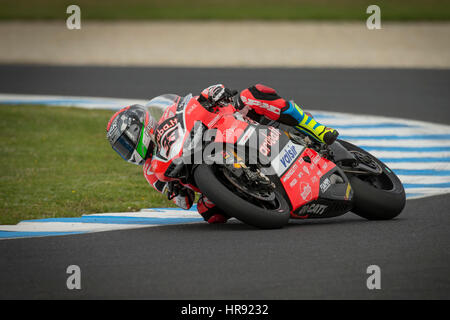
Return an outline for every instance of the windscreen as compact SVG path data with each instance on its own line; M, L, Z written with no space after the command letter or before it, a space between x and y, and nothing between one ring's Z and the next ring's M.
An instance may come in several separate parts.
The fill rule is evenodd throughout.
M150 113L156 120L158 122L166 109L173 105L178 103L180 101L181 97L175 94L165 94L156 97L150 100L145 106Z

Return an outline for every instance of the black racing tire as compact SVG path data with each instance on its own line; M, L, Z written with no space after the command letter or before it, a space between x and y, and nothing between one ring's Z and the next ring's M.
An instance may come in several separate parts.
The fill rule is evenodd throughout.
M406 197L403 185L394 172L390 169L384 163L368 152L348 142L342 140L338 140L348 151L357 151L370 156L374 160L380 165L383 171L381 175L383 179L388 179L392 185L389 190L380 189L365 181L357 175L347 174L354 193L353 200L354 202L352 212L360 216L369 220L387 220L392 219L399 215L405 207L406 201Z
M290 217L290 208L288 203L284 197L279 193L275 192L279 205L279 209L275 210L269 210L255 205L243 199L234 193L219 180L212 166L204 164L200 164L195 170L194 177L197 186L205 196L214 203L228 215L237 219L249 225L263 229L273 229L280 228L286 225Z

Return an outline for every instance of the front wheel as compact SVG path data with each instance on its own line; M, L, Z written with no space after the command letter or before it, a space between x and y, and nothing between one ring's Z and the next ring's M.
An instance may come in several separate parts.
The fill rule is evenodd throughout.
M392 219L400 214L404 207L406 202L406 198L404 189L402 183L392 170L388 168L385 164L366 151L346 141L338 140L346 149L354 154L358 158L365 158L368 164L381 170L379 175L364 175L347 173L349 180L354 192L354 204L352 212L360 216L370 220L385 220Z
M290 208L285 198L276 189L274 192L274 199L269 202L265 206L264 201L257 199L252 203L243 197L238 195L238 191L236 187L232 185L227 185L226 181L218 167L214 167L206 164L201 164L195 169L194 176L195 181L199 189L214 203L228 215L234 217L247 224L264 229L269 229L280 228L287 224L290 217Z

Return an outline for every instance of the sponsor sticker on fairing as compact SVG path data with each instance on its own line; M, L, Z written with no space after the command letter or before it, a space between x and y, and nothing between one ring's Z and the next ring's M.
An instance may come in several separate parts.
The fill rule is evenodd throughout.
M320 161L321 157L318 153L312 160L313 164L316 164Z
M272 166L279 177L281 177L291 165L295 163L296 159L300 156L303 151L304 147L300 145L296 144L291 141L289 141L275 158L271 162Z
M289 184L291 188L295 186L297 182L297 179L294 178L290 183L291 184Z
M320 188L323 194L324 193L325 193L331 185L331 182L329 178L327 178L320 184Z
M305 167L304 165L303 169L305 173L309 175L310 173L306 165Z
M296 165L295 163L283 178L283 182L285 182L297 171L298 167L297 163ZM297 176L300 178L301 178L301 175Z
M301 192L301 196L304 201L308 201L311 200L312 196L312 189L309 183L301 183L300 192Z
M279 142L279 138L281 134L280 131L272 127L270 127L268 131L270 131L268 133L262 132L261 131L261 136L265 138L264 139L259 148L259 152L265 156L269 156L269 153L271 153L271 147Z

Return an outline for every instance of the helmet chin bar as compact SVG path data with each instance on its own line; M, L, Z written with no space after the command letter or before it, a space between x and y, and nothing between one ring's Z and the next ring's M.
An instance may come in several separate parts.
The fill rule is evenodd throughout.
M143 165L145 161L141 156L136 150L134 150L128 162L138 165Z

